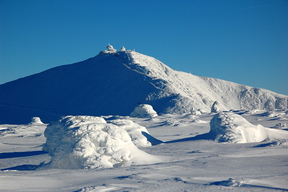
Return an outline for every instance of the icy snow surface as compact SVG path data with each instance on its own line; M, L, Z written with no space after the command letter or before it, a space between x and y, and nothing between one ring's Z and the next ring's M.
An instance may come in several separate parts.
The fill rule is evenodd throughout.
M288 152L287 139L282 138L287 133L287 129L274 128L278 123L287 124L287 111L248 111L240 110L221 114L167 114L151 118L135 118L127 116L117 116L113 115L97 117L91 116L71 116L63 118L50 124L44 133L48 135L47 142L43 134L47 124L30 125L32 124L18 125L4 124L0 125L0 191L49 191L53 192L90 191L180 191L212 191L216 192L231 191L241 192L252 191L260 192L271 191L288 191L288 170L287 166ZM211 138L209 121L216 116L220 124L225 119L230 119L236 127L248 127L256 130L256 125L260 124L266 131L269 138L261 142L243 143L216 142ZM68 166L77 160L72 155L69 160L66 153L71 154L75 153L79 161L85 162L93 168L96 159L92 159L90 164L86 160L93 157L107 156L102 160L97 162L104 168L92 169L69 169L55 169L45 166L54 158L42 151L42 146L46 141L53 155L62 154ZM130 150L131 157L127 162L147 160L147 156L153 158L160 156L162 161L141 163L124 166L123 162L117 165L117 154L115 160L111 161L117 153L117 148L125 154ZM151 145L152 141L148 134L159 142ZM113 149L113 143L119 144ZM101 153L107 150L111 153ZM78 161L75 165L81 165ZM279 138L280 130L282 136Z
M0 123L18 124L28 123L32 117L40 117L44 123L48 123L62 116L71 115L122 115L126 116L130 114L138 103L152 105L155 111L159 114L180 114L189 113L197 111L206 112L210 112L214 102L218 103L213 107L218 113L218 110L236 110L241 109L248 110L252 110L256 109L261 110L287 109L287 96L279 94L266 90L247 86L213 78L195 76L191 74L174 70L155 58L133 51L122 49L118 51L109 45L107 51L101 51L97 56L78 63L56 67L33 75L0 85Z

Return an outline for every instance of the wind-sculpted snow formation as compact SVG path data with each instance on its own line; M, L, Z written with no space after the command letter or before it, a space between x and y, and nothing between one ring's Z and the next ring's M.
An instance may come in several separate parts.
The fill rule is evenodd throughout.
M32 125L43 124L43 123L40 118L41 117L32 117L31 120L32 121L28 124Z
M152 118L158 116L157 113L158 112L155 112L152 106L147 104L141 104L136 107L135 108L133 112L131 112L130 116L133 117L148 118Z
M196 76L188 73L176 71L167 66L155 58L122 48L119 52L111 46L108 46L108 50L100 52L97 56L78 63L56 67L37 74L33 75L7 83L0 86L0 123L28 123L32 116L39 116L46 123L66 115L129 115L136 105L139 103L152 105L155 111L160 114L167 113L187 113L199 110L203 112L210 112L214 102L217 101L217 107L222 110L239 109L251 110L254 109L263 109L267 110L280 109L287 109L287 100L288 96L282 95L266 90L247 86L213 78L203 77Z
M254 125L248 122L246 119L239 115L232 112L220 112L213 117L210 122L210 134L214 140L218 142L241 143L261 142L267 139L276 140L288 140L288 132L286 131L274 129L266 128L261 125Z
M149 134L145 127L143 127L129 120L117 119L107 122L103 117L83 116L67 116L48 125L44 133L47 139L45 144L43 150L48 152L51 157L51 162L46 166L50 168L71 169L80 169L84 168L88 169L107 168L123 166L128 166L134 164L146 164L160 162L160 159L137 148L136 146L152 146L141 133L144 132Z

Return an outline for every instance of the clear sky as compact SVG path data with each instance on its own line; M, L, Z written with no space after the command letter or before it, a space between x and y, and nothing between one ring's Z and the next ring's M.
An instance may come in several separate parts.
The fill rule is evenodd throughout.
M156 58L175 70L190 72L195 75L217 78L255 87L265 88L276 92L288 95L288 0L134 0L100 0L0 0L0 84L49 69L56 66L78 62L94 56L106 48L108 42L118 49L122 46Z

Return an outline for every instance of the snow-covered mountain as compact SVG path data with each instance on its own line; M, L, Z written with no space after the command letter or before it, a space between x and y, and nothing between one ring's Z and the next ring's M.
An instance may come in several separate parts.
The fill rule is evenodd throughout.
M204 112L210 112L212 104L217 100L217 107L222 110L239 109L251 110L252 109L263 109L267 110L278 109L287 109L287 104L288 96L279 94L263 89L251 87L213 78L203 77L196 76L188 73L176 71L167 66L155 58L122 48L120 51L116 51L112 46L108 46L108 51L102 51L94 57L78 63L56 67L37 74L26 77L0 85L0 123L28 123L33 116L40 116L43 121L47 122L64 115L129 115L139 103L150 104L159 113L188 113L194 111L200 110Z

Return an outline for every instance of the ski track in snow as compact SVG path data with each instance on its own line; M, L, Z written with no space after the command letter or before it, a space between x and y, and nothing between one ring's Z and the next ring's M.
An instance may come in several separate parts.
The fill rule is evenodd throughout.
M42 151L42 147L45 142L44 131L47 125L41 123L22 125L0 125L0 191L80 191L84 192L101 191L244 191L288 191L288 147L284 141L275 144L274 140L266 140L261 142L245 143L219 143L212 140L206 134L210 129L209 122L215 114L192 115L194 114L174 115L167 114L150 118L142 118L123 116L102 116L108 122L124 122L128 120L147 128L152 137L162 141L160 144L138 148L149 154L164 157L162 162L145 165L134 165L126 167L120 167L101 169L50 169L38 167L38 165L50 162L50 156ZM250 112L238 111L237 113L254 125L259 124L275 131L274 125L288 123L286 111L280 111L268 112ZM286 132L287 127L280 127Z

